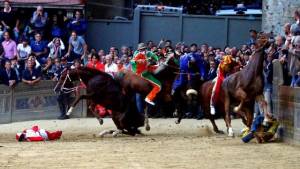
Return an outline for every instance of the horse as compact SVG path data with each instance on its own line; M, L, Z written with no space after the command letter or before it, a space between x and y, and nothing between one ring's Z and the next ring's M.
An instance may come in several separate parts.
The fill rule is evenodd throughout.
M188 81L186 85L181 86L176 89L173 95L173 99L176 106L176 111L173 116L177 116L177 120L174 123L179 124L183 118L184 112L188 112L192 114L196 114L199 110L199 104L198 102L199 98L199 94L198 90L201 85L203 84L204 80L200 78L200 75L198 65L194 62L192 61L187 64L189 68L192 72L196 72L194 73L185 73L181 72L177 74L182 74L183 76L187 76Z
M162 88L160 92L158 94L156 100L158 100L163 103L168 103L173 100L172 99L171 93L172 89L172 85L174 80L177 75L176 72L178 72L179 68L176 62L176 58L173 54L169 54L164 62L159 65L154 71L153 74L162 84ZM119 81L125 93L132 93L132 92L141 94L142 96L146 96L151 90L152 86L150 82L145 79L142 78L131 71L129 70L121 70L116 77L115 77L117 81ZM148 117L148 112L146 109L145 114L145 128L148 132L150 128Z
M219 117L220 116L224 118L225 121L224 96L224 92L221 88L220 93L215 102L214 106L216 110L217 114L216 115L212 115L210 111L210 104L212 92L214 85L215 82L212 80L209 81L207 81L202 84L199 89L199 95L200 95L198 104L199 103L204 114L206 118L208 118L212 124L213 128L213 130L217 133L223 133L223 131L219 130L215 122L215 118ZM227 65L224 65L227 67L223 69L226 71L224 73L228 75L232 74L240 70L240 66L237 62L233 61L233 62Z
M68 116L72 112L77 103L82 99L92 100L94 104L99 104L111 110L112 110L112 118L118 130L111 130L100 133L100 137L107 133L113 134L114 137L121 133L131 135L133 136L142 133L137 129L144 125L144 116L138 112L135 103L134 97L130 97L132 96L124 93L122 87L119 82L115 80L112 76L104 72L99 71L91 68L84 67L80 67L75 69L69 70L64 70L57 84L56 88L61 90L63 92L66 90L72 90L71 85L74 82L79 81L86 86L86 94L78 96L72 104L67 114Z
M253 120L253 115L255 100L259 103L264 106L264 111L266 108L263 95L263 65L265 53L265 50L268 46L270 44L268 40L269 38L269 34L260 33L257 40L256 46L257 48L251 58L248 64L244 69L229 76L223 81L222 88L224 92L224 100L225 120L228 132L228 136L234 136L233 130L231 125L230 108L231 105L235 106L233 110L236 113L240 114L245 125L250 128Z

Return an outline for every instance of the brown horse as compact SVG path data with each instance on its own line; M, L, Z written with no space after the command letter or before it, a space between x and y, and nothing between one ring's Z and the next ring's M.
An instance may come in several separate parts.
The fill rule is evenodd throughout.
M207 118L210 120L213 126L214 131L217 133L223 133L223 132L219 130L215 122L215 118L219 116L221 116L224 118L225 118L224 99L224 91L222 90L220 90L220 94L214 105L217 113L216 115L212 115L210 111L210 103L212 92L214 85L215 82L212 80L205 82L201 85L199 95L200 95L199 100L200 105L205 116ZM228 71L223 74L229 75L234 73L240 70L240 65L236 62L234 61L230 64L224 66L227 66L223 69L226 70Z
M94 104L99 104L111 110L112 110L112 118L118 130L115 131L113 130L106 131L100 135L107 134L107 132L112 134L115 136L120 133L132 135L138 134L141 132L137 129L144 125L144 117L142 114L138 113L133 95L129 93L124 94L122 87L118 81L114 80L112 76L103 72L94 69L83 67L78 68L70 70L64 70L56 87L56 89L60 89L62 92L74 89L71 85L75 82L81 81L86 87L86 94L78 96L70 108L67 115L71 115L70 114L76 105L81 99L85 99L93 101Z
M170 54L163 63L161 63L158 67L153 73L156 78L162 83L162 89L158 95L157 96L156 100L158 100L163 103L167 103L171 101L172 100L171 95L173 81L174 81L176 76L177 76L176 72L178 72L179 68L175 60L176 59L174 55ZM131 71L125 70L121 70L119 74L115 77L117 81L119 81L125 93L132 92L138 93L144 96L145 96L150 92L152 87L150 82L142 78ZM150 127L148 119L148 114L146 109L145 116L145 126L146 130L150 130Z
M259 34L256 46L258 48L251 57L251 59L246 67L240 71L229 76L225 79L222 85L222 88L224 92L225 100L224 106L225 112L225 120L228 131L228 136L232 136L234 135L231 124L230 109L231 104L235 106L233 111L241 115L243 121L246 126L250 127L252 123L253 119L253 115L255 100L262 104L263 100L263 65L265 53L265 48L269 45L268 41L269 35L265 34Z

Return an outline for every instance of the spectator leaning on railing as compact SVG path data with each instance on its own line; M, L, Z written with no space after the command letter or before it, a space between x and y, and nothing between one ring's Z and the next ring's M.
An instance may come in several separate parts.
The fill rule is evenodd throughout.
M28 59L27 62L25 70L23 71L22 78L22 82L29 85L34 85L38 83L41 79L41 69L37 68L36 69L34 65L35 60L31 58L32 59Z
M14 85L18 82L17 75L14 69L12 69L11 64L11 63L8 59L5 63L5 65L4 69L1 69L0 72L0 76L3 84L7 85L7 86L11 87L16 86Z

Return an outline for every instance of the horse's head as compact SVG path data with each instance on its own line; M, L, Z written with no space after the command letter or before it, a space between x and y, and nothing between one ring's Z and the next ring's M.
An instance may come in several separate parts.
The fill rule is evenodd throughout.
M269 33L260 32L258 35L256 43L256 48L258 49L263 48L267 48L269 47L271 43L270 42L270 38L273 36L271 35L273 34Z
M59 92L69 93L74 91L74 86L73 82L80 81L81 81L80 72L82 71L78 69L71 69L68 67L61 72L61 75L54 89L54 90L56 93Z
M177 62L177 58L176 58L174 53L169 53L167 56L166 60L158 66L158 67L154 72L155 75L157 75L165 73L173 74L174 76L175 72L178 72L179 70L179 66Z

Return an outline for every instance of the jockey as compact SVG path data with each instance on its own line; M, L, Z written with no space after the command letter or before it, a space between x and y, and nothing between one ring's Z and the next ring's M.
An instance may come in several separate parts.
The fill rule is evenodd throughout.
M151 72L155 70L156 67L154 66L150 66L149 63L150 59L152 59L157 62L159 59L159 57L153 53L149 51L146 50L147 48L145 44L144 43L140 43L139 45L138 43L138 50L134 52L133 58L131 61L132 67L132 71L139 75L143 78L150 82L152 84L153 88L150 93L146 96L145 101L150 104L152 105L156 105L155 104L153 101L158 93L159 93L161 89L161 85L160 81L155 78L151 73Z
M52 140L56 140L60 138L62 134L62 131L60 131L50 132L44 129L42 129L37 126L34 126L30 129L26 129L21 133L17 133L16 136L16 140L21 141L31 141L29 142L36 141L43 141Z
M202 79L200 80L205 80L206 76L206 71L205 64L203 58L203 56L197 53L197 44L192 44L190 48L191 48L191 53L186 54L181 56L180 59L180 74L179 78L176 79L173 85L173 89L172 93L174 94L174 93L178 88L183 86L190 82L191 78L193 83L193 79L197 80L197 78ZM190 64L194 62L195 64L196 62L196 68L197 70L190 68ZM193 88L194 87L193 85L195 84L192 84Z
M211 96L210 104L211 114L214 115L216 113L214 105L218 99L223 81L225 78L227 73L230 72L231 72L229 65L233 62L232 56L230 55L226 55L221 62L218 67L217 76L214 80L213 79L214 84Z

